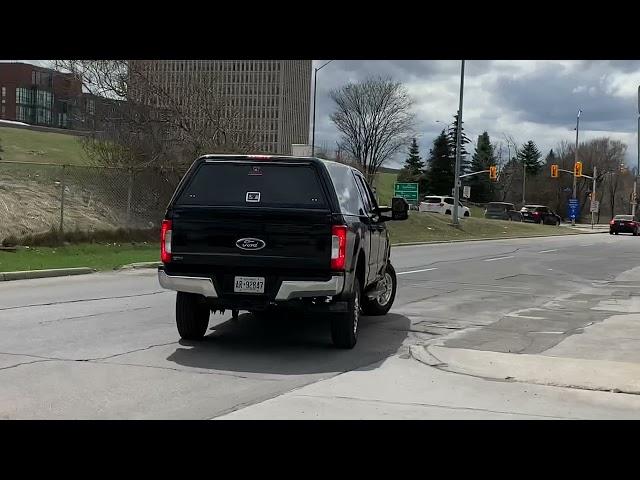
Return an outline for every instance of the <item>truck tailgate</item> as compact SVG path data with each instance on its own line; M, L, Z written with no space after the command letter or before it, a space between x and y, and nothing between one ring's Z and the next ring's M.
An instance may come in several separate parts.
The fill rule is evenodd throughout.
M197 206L177 207L173 212L173 266L202 266L235 267L241 269L267 269L282 272L300 270L307 272L327 273L330 267L331 243L331 215L328 210L284 208L224 208Z

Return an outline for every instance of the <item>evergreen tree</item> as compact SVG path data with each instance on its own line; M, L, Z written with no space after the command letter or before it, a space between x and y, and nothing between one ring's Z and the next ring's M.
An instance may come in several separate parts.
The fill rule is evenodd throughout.
M496 165L496 159L493 145L492 145L488 134L486 131L478 137L476 149L471 161L471 171L474 172L488 170L491 165ZM488 174L481 174L470 177L469 183L471 187L471 201L482 203L494 200L495 192L495 185L489 178Z
M430 151L430 155L426 175L426 189L428 194L437 195L451 195L454 183L455 157L453 156L448 135L443 130L440 134L433 142L433 146Z
M553 164L557 164L557 157L554 152L552 148L547 155L545 159L545 163L548 167L549 166Z
M535 175L540 172L542 165L540 161L541 157L541 154L534 142L530 140L526 143L525 143L519 151L517 156L518 160L526 166L526 170L527 174Z
M469 173L471 170L471 165L467 158L468 153L465 147L466 144L470 143L470 139L466 135L464 131L464 122L462 122L461 127L461 164L460 162L461 170L460 174ZM458 114L455 114L453 122L448 130L448 139L451 151L455 162L457 141L457 130Z
M413 138L408 152L408 156L403 167L403 170L406 170L409 176L417 177L421 175L425 165L421 158L419 154L419 148L417 143L416 138Z

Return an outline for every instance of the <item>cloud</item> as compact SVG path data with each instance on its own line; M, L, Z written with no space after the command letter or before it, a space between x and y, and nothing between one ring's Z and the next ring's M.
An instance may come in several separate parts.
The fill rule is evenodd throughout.
M583 110L580 120L580 139L585 140L606 135L628 143L627 161L635 165L637 152L635 133L637 128L637 94L640 83L640 61L576 61L572 60L486 61L466 61L463 116L467 133L472 138L487 130L493 139L509 134L522 144L532 138L544 153L564 140L573 142L575 135L576 112L579 108ZM392 60L348 61L336 60L318 73L318 94L316 140L333 146L339 135L329 118L333 108L328 92L349 82L359 81L369 76L389 76L404 83L416 102L417 133L422 156L426 157L432 141L442 128L442 122L451 122L458 107L460 61ZM401 155L393 162L400 165L405 155ZM316 67L325 61L317 61Z

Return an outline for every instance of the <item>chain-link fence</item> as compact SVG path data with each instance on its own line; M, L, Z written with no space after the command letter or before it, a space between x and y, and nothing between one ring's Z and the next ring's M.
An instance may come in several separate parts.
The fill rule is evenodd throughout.
M91 231L121 228L138 229L159 228L167 204L183 173L170 169L151 168L137 169L10 162L0 161L0 241L10 236L19 237L49 231L53 229L61 231Z

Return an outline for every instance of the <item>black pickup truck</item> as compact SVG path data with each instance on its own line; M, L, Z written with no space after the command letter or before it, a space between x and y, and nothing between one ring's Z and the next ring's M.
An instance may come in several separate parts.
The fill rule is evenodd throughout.
M307 157L240 155L205 155L196 160L182 179L168 206L161 230L161 266L158 273L161 287L177 291L176 320L179 334L183 339L195 340L203 338L208 326L210 312L231 310L235 319L241 309L258 314L283 306L296 307L330 314L332 342L339 348L352 348L356 343L360 313L367 315L385 315L391 307L396 293L396 274L390 262L390 243L385 221L407 219L409 206L403 198L393 198L391 207L379 207L369 186L359 170L338 163Z

